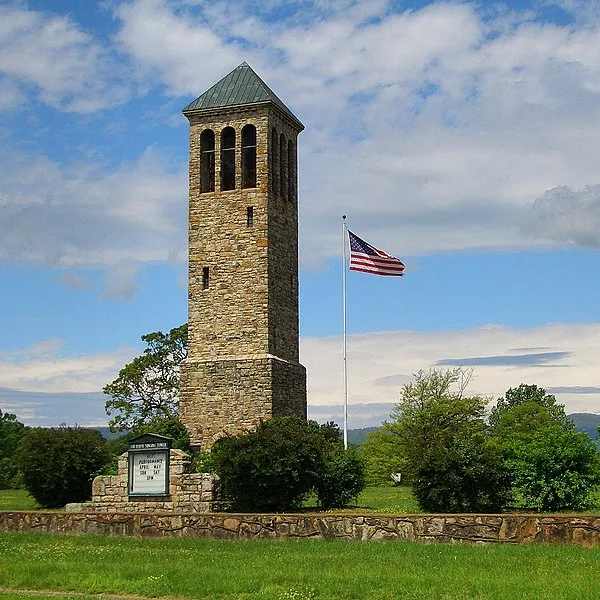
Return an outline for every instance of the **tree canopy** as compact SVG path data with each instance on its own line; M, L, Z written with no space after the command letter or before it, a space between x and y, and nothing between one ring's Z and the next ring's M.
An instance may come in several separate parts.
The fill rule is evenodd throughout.
M111 417L109 424L113 432L140 428L154 420L163 418L176 419L178 414L179 382L179 367L187 355L188 327L184 324L165 333L159 331L147 334L140 338L148 345L142 354L123 367L114 381L103 388L103 392L111 397L105 404L106 413Z
M20 443L27 432L26 426L17 420L16 415L0 410L0 489L18 487L19 483L19 475L17 467L15 463L15 454Z
M599 462L595 444L587 434L575 431L574 425L566 414L563 405L557 404L556 397L535 385L522 384L516 388L509 389L504 396L498 400L490 415L490 432L510 472L516 492L516 501L519 506L545 511L576 510L585 508L589 502L590 494L599 481Z
M421 508L427 511L462 512L497 511L505 504L510 494L510 480L499 454L489 442L484 416L487 403L486 399L476 396L466 396L465 391L472 373L463 369L441 370L433 369L428 372L421 371L415 375L415 381L403 386L400 401L390 415L390 421L384 423L384 428L397 438L407 460L407 467L413 486L413 490Z

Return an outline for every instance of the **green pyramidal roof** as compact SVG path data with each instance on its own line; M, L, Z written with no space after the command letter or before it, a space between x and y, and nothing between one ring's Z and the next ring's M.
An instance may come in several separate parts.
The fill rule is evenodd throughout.
M302 124L295 116L247 63L244 62L182 110L184 114L200 110L229 107L270 102L274 104L303 128Z

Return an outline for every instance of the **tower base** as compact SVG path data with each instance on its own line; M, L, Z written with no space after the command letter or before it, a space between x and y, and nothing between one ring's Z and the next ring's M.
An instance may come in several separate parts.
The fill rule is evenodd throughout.
M296 416L307 419L306 370L301 364L288 362L272 356L256 358L244 358L189 362L189 358L181 365L179 411L180 419L188 430L192 447L207 451L216 440L225 435L236 435L254 429L261 420L273 417Z

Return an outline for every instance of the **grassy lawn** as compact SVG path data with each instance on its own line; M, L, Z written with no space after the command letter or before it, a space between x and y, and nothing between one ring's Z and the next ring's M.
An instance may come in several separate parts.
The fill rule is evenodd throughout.
M343 510L337 509L332 512L353 513L413 514L420 512L418 505L412 493L410 486L390 487L367 487L360 495L356 503ZM30 497L26 490L0 490L0 510L41 510L34 499ZM585 512L590 513L600 513L600 489L593 494L593 506ZM306 505L309 509L315 506L314 499L310 499Z
M23 489L17 490L0 490L0 510L20 511L35 510L39 510L40 508L36 501L29 495L27 491Z
M354 542L314 540L268 541L220 541L182 538L155 539L117 538L101 536L61 536L11 533L0 535L0 585L5 590L35 590L158 597L193 598L199 600L367 600L418 599L455 600L468 599L587 599L596 597L600 584L600 549L584 549L572 546L439 544L429 545L394 542ZM17 597L0 592L0 600Z

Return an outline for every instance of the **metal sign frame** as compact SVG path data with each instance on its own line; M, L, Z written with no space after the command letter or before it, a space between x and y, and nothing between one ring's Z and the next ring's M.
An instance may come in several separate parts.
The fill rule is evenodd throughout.
M159 497L169 496L170 449L173 439L155 434L143 434L130 440L128 451L128 497Z

